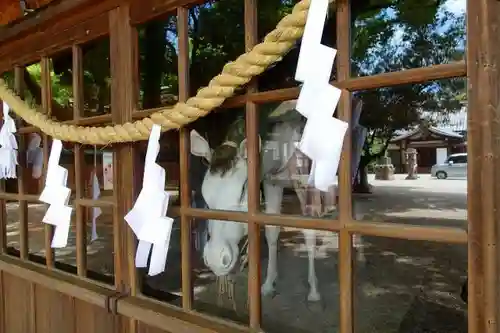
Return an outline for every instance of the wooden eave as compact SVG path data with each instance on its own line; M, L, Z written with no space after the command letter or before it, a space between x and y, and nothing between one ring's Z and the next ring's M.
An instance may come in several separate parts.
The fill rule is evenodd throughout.
M102 36L109 34L109 21L108 12L126 1L122 0L53 0L51 3L33 13L28 15L4 28L0 28L0 73L13 69L15 65L23 66L39 60L44 56L50 56L62 50L69 49L75 44L82 44ZM139 1L129 0L130 6L130 22L135 25L173 12L177 6L191 5L205 1L203 0L143 0Z
M9 22L6 26L0 28L0 47L5 43L12 39L17 39L34 32L37 30L43 30L52 24L54 24L69 13L81 9L86 5L97 2L96 0L53 0L49 1L45 0L40 8L37 8L34 12L29 14L20 16L14 20ZM7 0L13 3L16 1L11 0Z

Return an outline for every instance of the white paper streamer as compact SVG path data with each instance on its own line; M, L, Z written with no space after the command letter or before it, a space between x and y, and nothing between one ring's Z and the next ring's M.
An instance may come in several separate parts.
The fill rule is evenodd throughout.
M337 51L321 44L321 40L328 9L328 0L313 0L310 7L302 41L295 78L296 80L304 83L301 90L295 109L308 119L298 148L313 161L309 179L309 183L321 191L328 191L330 187L336 183L336 175L340 159L343 141L349 124L333 117L337 105L341 94L340 88L332 87L329 83L335 57Z
M101 193L100 188L99 181L97 175L97 147L94 147L94 168L92 186L92 199L95 200L99 199ZM97 219L102 213L101 207L93 207L92 212L92 221L91 238L91 242L92 242L98 239L97 226Z
M145 161L145 166L143 180L143 187L132 209L125 217L125 219L136 235L139 241L137 248L135 259L136 267L147 267L148 256L151 252L148 275L153 276L163 272L165 268L173 222L173 219L166 216L169 200L169 195L164 189L165 179L166 175L165 171L156 161L160 149L159 140L161 132L161 126L154 125L149 138Z
M17 129L14 121L9 115L9 106L3 101L3 125L0 131L0 179L6 179L17 178L16 170L18 165L17 156L18 152L17 151L18 147L17 142L15 136Z
M91 241L94 241L98 239L97 226L97 219L102 213L102 211L100 207L93 207L92 214L92 222L91 237ZM99 183L98 178L95 171L94 170L93 177L92 191L93 195L92 196L93 200L95 200L99 199L100 195L100 187Z
M51 150L49 157L47 173L45 182L45 186L40 196L39 200L50 205L45 215L41 221L55 226L54 236L52 240L51 247L56 248L61 248L67 246L69 233L72 209L68 204L71 193L71 189L66 187L68 175L68 170L59 165L60 157L62 149L62 144L60 140L53 139Z

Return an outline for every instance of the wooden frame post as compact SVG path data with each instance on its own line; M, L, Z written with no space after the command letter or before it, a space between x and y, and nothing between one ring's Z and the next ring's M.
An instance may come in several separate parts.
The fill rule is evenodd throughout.
M352 222L352 193L351 160L351 129L350 126L345 136L339 168L339 216L341 227L339 235L339 270L340 302L340 333L354 333L353 299L354 295L353 280L353 236L346 227ZM351 47L350 28L351 23L350 14L350 0L339 0L337 3L337 20L336 24L338 57L337 62L337 81L346 80L350 78L350 51ZM343 120L350 123L352 109L351 94L349 91L343 90L338 110L338 117Z
M134 166L134 158L133 143L116 145L113 156L113 194L116 205L113 216L113 230L114 242L115 286L118 292L136 295L137 291L137 274L134 263L135 251L135 238L131 230L124 222L124 217L133 206L134 196L134 171L130 166ZM112 79L111 86L111 102L112 118L114 123L124 123L132 120L132 116L136 101L136 87L134 79L135 59L136 36L135 28L130 25L130 8L128 4L124 4L109 12L110 46L111 74ZM123 318L117 326L117 332L137 333L137 322L132 319Z
M260 329L262 317L261 302L261 283L260 240L260 227L253 218L260 210L260 157L258 131L259 119L257 105L250 101L246 101L246 117L245 121L248 156L248 235L248 291L249 317L250 327L256 330ZM257 0L244 0L245 51L251 50L257 43L258 37ZM255 92L259 89L255 80L248 85L247 91L248 95Z
M468 301L469 311L469 333L498 333L500 328L498 323L499 317L499 256L498 245L500 230L497 224L500 220L500 140L499 76L500 56L498 27L500 11L500 2L493 0L467 0L467 14L468 44L467 57L468 87L468 201L469 241L468 245L469 289Z

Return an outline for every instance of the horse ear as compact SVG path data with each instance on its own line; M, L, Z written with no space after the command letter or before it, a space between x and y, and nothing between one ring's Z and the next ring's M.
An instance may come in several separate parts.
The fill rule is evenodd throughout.
M209 162L211 161L212 154L212 150L210 148L208 143L199 133L194 130L192 130L190 134L191 149L191 153L195 156L203 157L204 158Z
M239 150L239 154L242 158L246 158L248 157L247 146L247 139L245 138L240 144ZM262 148L262 141L260 136L258 136L259 142L259 152L261 152Z

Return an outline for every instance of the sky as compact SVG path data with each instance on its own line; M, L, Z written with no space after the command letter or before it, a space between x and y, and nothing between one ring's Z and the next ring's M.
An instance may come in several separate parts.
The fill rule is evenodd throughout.
M456 15L462 14L466 12L466 0L447 0L441 8L441 12L450 12ZM397 45L401 43L404 32L402 28L396 28L393 36L390 42L393 45ZM385 13L389 15L394 15L393 11L390 9Z
M449 0L445 2L444 6L447 10L456 14L464 13L466 10L466 0Z

